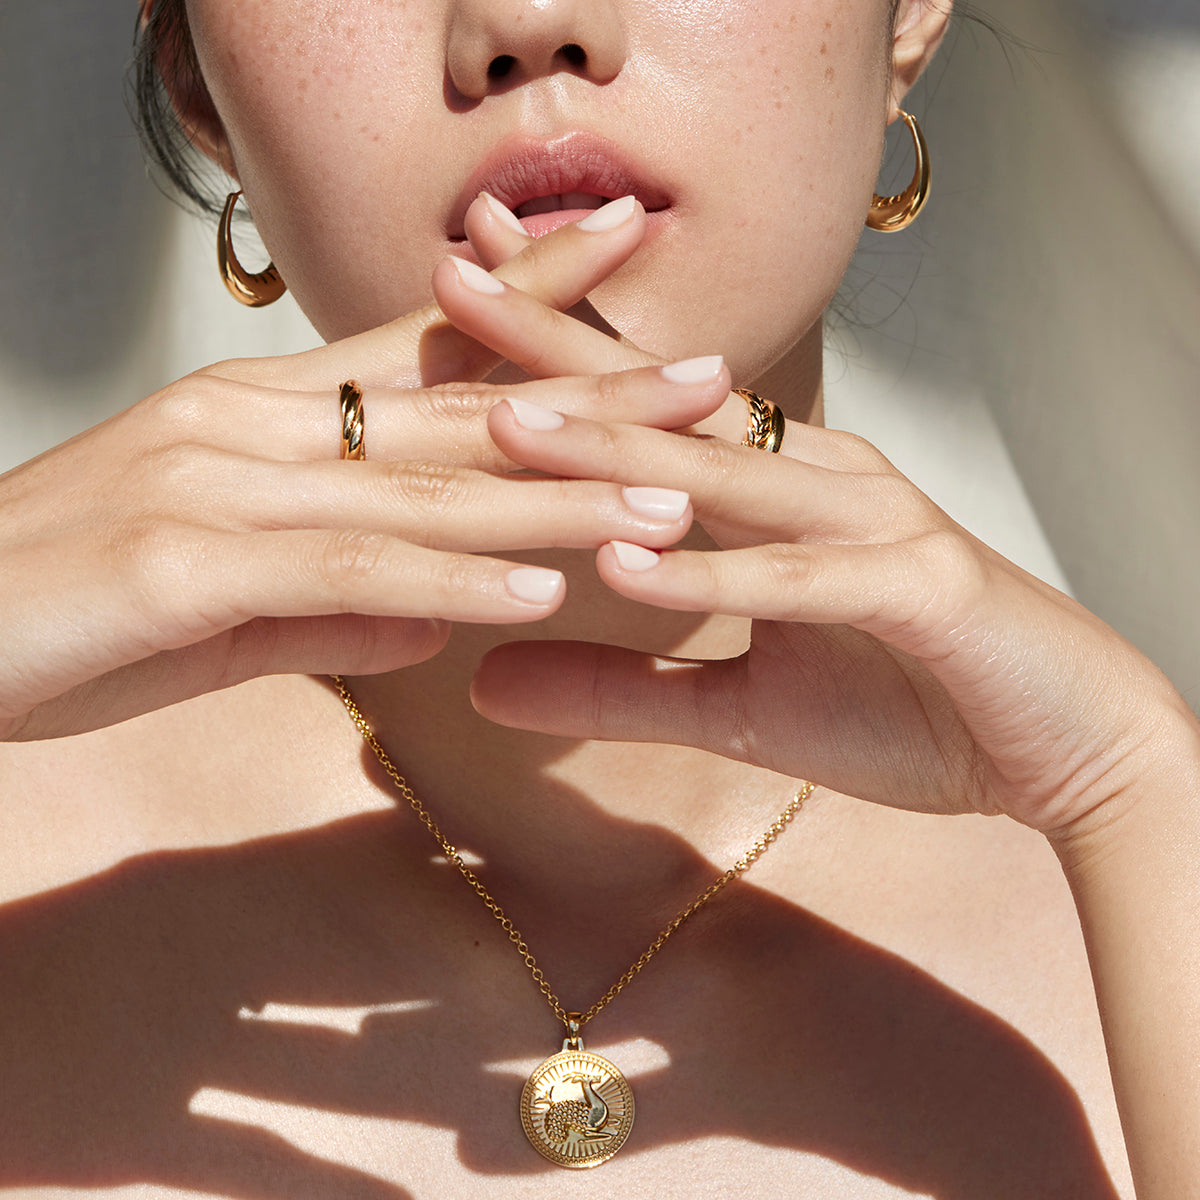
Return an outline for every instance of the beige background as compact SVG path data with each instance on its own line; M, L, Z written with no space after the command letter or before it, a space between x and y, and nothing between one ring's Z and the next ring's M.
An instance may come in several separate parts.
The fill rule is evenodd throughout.
M1200 552L1200 208L1193 199L1200 175L1200 2L1183 0L988 0L987 13L1034 47L1000 46L984 31L964 24L910 106L925 126L935 167L935 198L915 230L889 239L867 233L842 298L855 323L837 322L828 339L831 420L870 436L957 518L1011 557L1075 594L1149 653L1200 707ZM131 0L59 0L53 5L0 6L0 403L3 419L0 470L19 462L203 363L233 355L277 353L313 344L315 336L288 298L270 310L250 313L231 303L216 279L211 228L173 208L146 180L120 89L135 7ZM910 171L907 148L897 141L889 186Z

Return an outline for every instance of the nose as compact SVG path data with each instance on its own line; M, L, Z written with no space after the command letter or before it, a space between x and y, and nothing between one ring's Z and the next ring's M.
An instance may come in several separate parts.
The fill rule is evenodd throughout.
M453 4L447 50L447 69L454 88L471 101L480 101L490 93L560 72L568 72L597 83L607 83L617 77L626 59L626 37L613 0L458 0Z

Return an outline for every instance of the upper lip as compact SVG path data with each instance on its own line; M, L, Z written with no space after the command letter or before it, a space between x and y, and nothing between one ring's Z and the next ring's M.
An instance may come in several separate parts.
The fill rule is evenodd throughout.
M550 140L519 136L500 145L471 174L454 205L448 223L448 235L453 240L464 239L464 218L469 205L484 190L512 209L535 198L572 193L590 194L609 200L632 194L648 212L670 207L671 197L661 186L652 181L634 161L605 137L578 131Z

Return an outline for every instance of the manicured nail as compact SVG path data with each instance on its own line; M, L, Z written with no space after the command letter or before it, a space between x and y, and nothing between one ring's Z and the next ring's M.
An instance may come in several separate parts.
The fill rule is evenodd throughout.
M479 194L484 198L486 206L494 219L507 228L526 237L529 236L514 213L495 197L485 191Z
M636 200L630 195L609 202L578 222L578 228L590 232L600 232L612 230L629 220L634 215Z
M525 429L537 431L548 431L561 428L565 422L563 416L555 411L518 399L509 397L505 401L511 409L518 424Z
M629 508L638 514L656 519L671 521L679 519L687 508L689 501L688 493L676 490L651 487L624 487L622 491L625 502Z
M476 293L493 296L502 294L505 289L503 283L491 275L480 266L455 256L450 256L450 260L455 267L464 286Z
M661 370L662 376L669 382L680 384L696 384L713 381L719 374L724 364L723 355L712 355L683 360L663 366Z
M506 577L506 585L510 593L519 600L535 604L547 604L557 598L564 586L564 578L561 572L533 567L519 567L509 571Z
M660 562L660 555L654 551L635 544L619 541L614 541L610 543L619 564L625 571L640 572L650 570Z

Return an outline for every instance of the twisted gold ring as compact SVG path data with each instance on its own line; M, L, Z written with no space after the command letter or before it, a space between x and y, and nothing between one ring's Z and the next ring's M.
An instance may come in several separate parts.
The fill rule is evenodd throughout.
M357 383L351 380L342 384L340 391L341 421L341 459L359 461L365 459L363 404L363 390Z
M747 430L741 445L765 450L772 453L778 453L781 447L785 430L785 418L778 406L748 389L734 387L733 392L746 400L749 409Z

